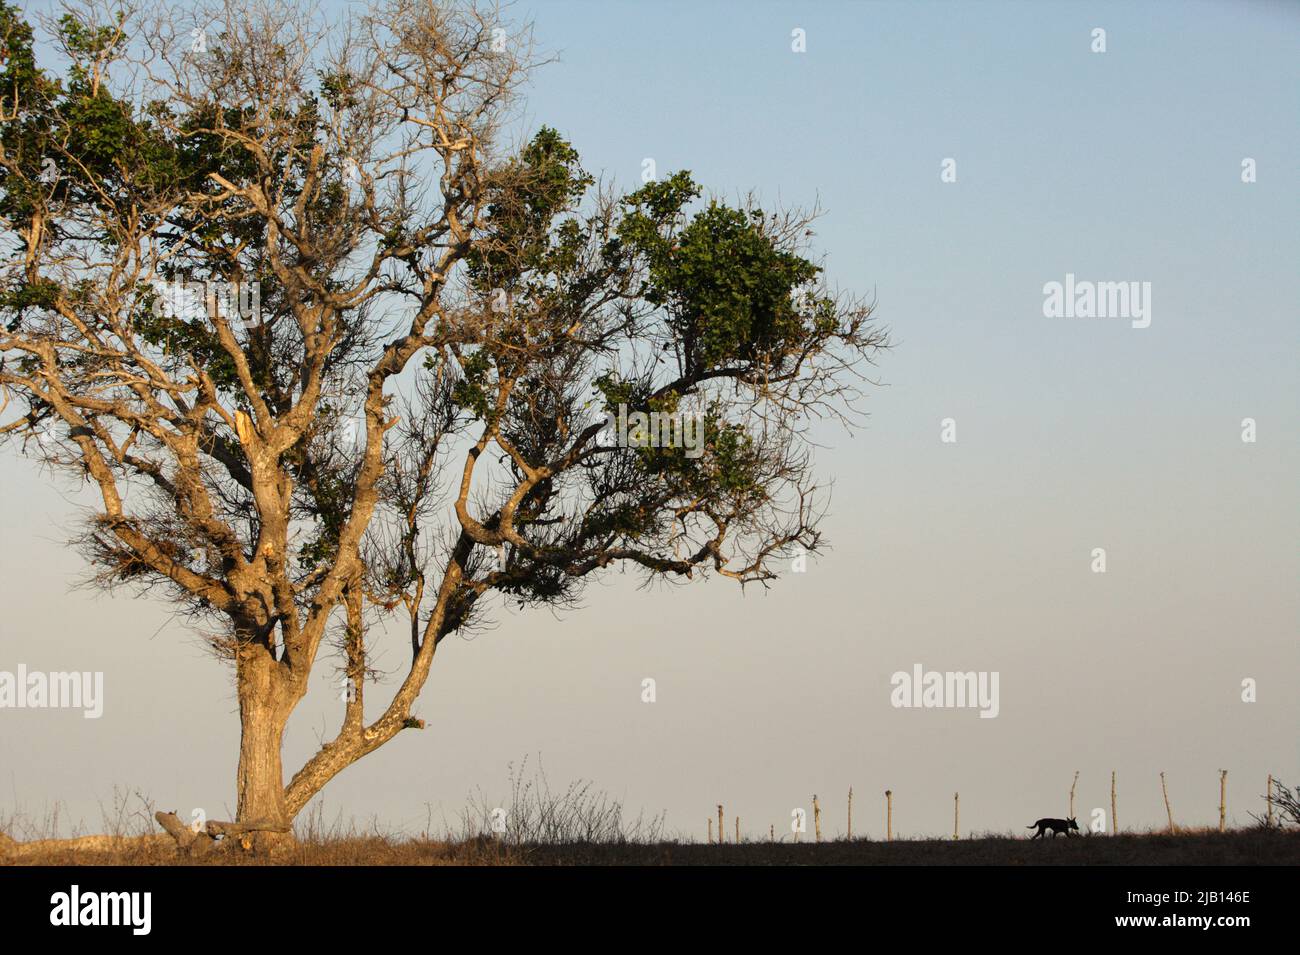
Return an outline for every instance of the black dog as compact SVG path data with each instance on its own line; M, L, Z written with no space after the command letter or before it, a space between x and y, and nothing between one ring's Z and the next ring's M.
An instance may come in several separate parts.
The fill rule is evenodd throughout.
M1079 828L1074 818L1066 819L1044 818L1038 820L1026 828L1038 828L1038 833L1031 838L1036 839L1044 836L1047 829L1051 829L1054 839L1062 830L1069 837L1071 830L1078 832Z

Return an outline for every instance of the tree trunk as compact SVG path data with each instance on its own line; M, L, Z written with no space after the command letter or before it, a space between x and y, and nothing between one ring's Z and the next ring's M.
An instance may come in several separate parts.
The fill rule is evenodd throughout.
M265 647L254 645L243 648L237 661L237 677L241 724L240 754L237 775L237 823L264 825L270 830L280 829L284 832L260 831L252 834L250 848L272 849L293 841L287 831L291 821L286 805L281 756L283 734L293 701L277 669L277 663Z

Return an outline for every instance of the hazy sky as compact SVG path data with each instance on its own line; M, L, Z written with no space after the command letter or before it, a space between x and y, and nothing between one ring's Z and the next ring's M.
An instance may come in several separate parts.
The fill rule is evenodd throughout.
M1217 823L1218 769L1228 769L1229 821L1245 825L1269 774L1300 783L1297 455L1300 156L1300 6L1292 4L890 3L590 3L519 4L560 62L539 72L529 95L528 120L559 127L590 168L633 188L648 157L661 174L685 167L712 190L827 208L816 232L833 281L876 295L898 346L882 358L864 431L822 430L818 469L834 482L827 555L764 592L723 581L642 592L631 577L609 576L574 614L498 612L496 630L443 645L417 709L430 728L403 734L325 788L325 810L411 832L458 811L472 789L504 795L507 764L539 752L554 786L581 776L696 838L720 801L751 836L788 830L791 811L819 795L831 833L843 829L845 791L855 788L855 830L883 833L883 790L893 789L897 832L950 833L953 791L961 791L963 831L1006 830L1064 812L1076 769L1080 825L1109 801L1110 771L1118 771L1121 826L1162 826L1161 770L1181 824ZM160 808L233 813L239 719L230 676L160 604L72 589L85 567L67 546L76 491L8 451L1 456L0 669L104 671L104 714L0 709L0 810L42 815L58 801L93 831L115 784L150 795ZM998 672L1000 712L892 707L890 675L919 663L927 670ZM1044 318L1044 286L1076 280L1150 283L1150 327L1123 318ZM335 729L341 713L326 665L287 734L286 777ZM395 672L407 652L396 634L377 663ZM657 702L641 702L642 679L656 680ZM1257 680L1258 702L1241 701L1244 679ZM1093 573L1093 548L1106 549L1106 573ZM791 51L793 29L806 30L806 53ZM1106 53L1092 53L1094 28L1106 30ZM940 180L946 158L956 159L956 183ZM1242 183L1244 158L1254 159L1257 182ZM944 418L955 420L956 442L940 440ZM1246 417L1256 420L1256 442L1241 440Z

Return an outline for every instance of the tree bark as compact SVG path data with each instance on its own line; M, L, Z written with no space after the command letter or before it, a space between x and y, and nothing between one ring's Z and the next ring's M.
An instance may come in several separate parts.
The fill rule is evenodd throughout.
M294 702L271 652L264 645L252 644L241 648L237 660L237 678L241 725L240 754L237 775L237 822L252 826L265 825L268 830L287 830L291 822L286 804L281 755L284 730ZM252 849L274 849L293 840L289 832L259 831L251 834Z

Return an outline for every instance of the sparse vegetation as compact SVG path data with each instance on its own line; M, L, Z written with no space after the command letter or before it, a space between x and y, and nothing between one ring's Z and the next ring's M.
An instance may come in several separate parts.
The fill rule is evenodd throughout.
M823 836L820 841L776 840L744 840L703 842L666 831L664 815L630 817L622 802L584 779L553 789L539 760L532 771L528 759L509 768L506 797L497 800L478 788L455 818L442 820L442 831L436 831L432 807L423 830L415 834L387 830L375 818L364 824L337 814L331 820L318 802L295 823L293 844L273 857L236 852L194 857L177 852L173 841L153 827L153 805L136 791L115 787L111 806L101 806L103 836L78 836L81 825L66 826L67 812L59 805L47 807L39 818L23 812L0 813L0 860L13 865L893 865L1300 865L1300 809L1296 790L1274 783L1275 826L1267 828L1263 816L1251 813L1261 826L1221 832L1214 826L1103 835L1085 832L1081 838L1032 841L1019 832L973 832L963 838L902 837L892 832L884 839Z
M1275 778L1270 777L1271 791L1263 796L1270 803L1270 811L1264 814L1250 813L1251 817L1263 828L1300 829L1300 786L1288 787Z
M164 839L102 851L72 851L53 846L16 861L31 865L663 865L1300 865L1300 830L1280 832L1254 828L1220 833L1213 830L1175 835L1160 832L1033 842L1014 834L994 834L956 841L950 839L838 840L801 843L756 841L720 845L675 841L575 842L513 845L490 836L451 840L359 834L299 842L275 858L242 853L221 854L198 859L178 855Z
M466 841L482 838L495 838L507 846L581 844L602 845L659 843L663 838L664 818L662 814L650 817L641 812L633 819L626 818L622 804L588 780L570 782L562 791L553 790L540 761L532 777L526 775L528 763L526 759L517 771L512 764L509 771L509 799L504 801L492 801L479 788L461 814L462 838Z

